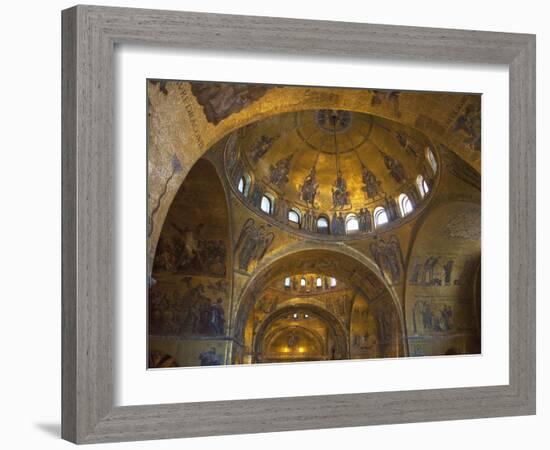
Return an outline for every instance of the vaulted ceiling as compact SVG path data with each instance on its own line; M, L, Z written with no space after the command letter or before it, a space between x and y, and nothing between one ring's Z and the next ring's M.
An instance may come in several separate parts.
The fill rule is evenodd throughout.
M342 110L306 110L277 115L245 127L238 133L237 146L240 150L240 157L245 159L247 167L252 171L256 182L261 182L270 190L301 208L312 207L317 210L328 212L335 210L353 210L367 206L386 196L394 197L404 190L404 185L414 185L417 175L425 173L425 148L434 148L427 137L419 131L393 121L368 114ZM308 196L308 180L315 177L316 195ZM339 198L332 195L339 181L345 188L345 194Z

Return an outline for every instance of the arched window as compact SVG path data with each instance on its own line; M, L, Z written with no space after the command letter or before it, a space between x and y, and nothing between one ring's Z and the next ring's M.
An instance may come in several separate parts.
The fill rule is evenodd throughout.
M302 287L306 287L306 282L307 284L305 277L302 277L300 280L300 286Z
M377 207L374 211L374 223L375 227L378 227L388 223L388 216L386 210L382 207Z
M429 191L429 187L426 181L423 177L422 175L418 175L416 181L417 187L420 194L423 198Z
M354 214L348 214L346 218L346 224L345 222L346 229L346 233L350 234L359 231L359 223L356 215Z
M244 174L239 180L237 188L240 193L244 195L243 196L247 197L249 192L251 181L250 177L248 174Z
M437 162L434 155L432 151L429 147L427 147L425 153L426 153L426 157L434 173L437 171Z
M412 212L414 208L410 199L406 194L402 193L399 197L399 203L401 211L401 215L404 217L405 216Z
M422 175L418 175L416 179L416 185L421 197L424 197L426 194L426 192L424 188L424 179Z
M299 225L301 221L301 216L298 210L297 210L293 208L288 211L288 220Z
M285 277L284 282L284 287L286 288L290 288L291 286L291 278L289 277Z
M260 209L267 214L271 215L273 212L273 199L270 195L266 194L265 193L262 197L261 202Z
M329 223L327 218L323 216L322 216L317 219L317 231L320 233L328 234L329 232Z
M317 277L316 280L316 287L318 288L322 288L323 282L322 284L322 279L321 277Z
M336 287L337 283L337 281L334 277L330 277L330 286L331 288Z

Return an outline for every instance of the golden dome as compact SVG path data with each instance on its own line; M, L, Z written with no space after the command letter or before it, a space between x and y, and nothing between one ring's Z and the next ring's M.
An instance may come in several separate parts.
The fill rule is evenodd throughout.
M424 201L424 193L418 185L419 175L430 185L437 171L437 162L430 140L419 131L396 122L367 114L344 110L306 110L277 115L247 126L234 133L226 149L226 170L234 188L241 193L241 198L276 216L262 207L258 198L266 194L276 204L285 203L285 213L294 209L301 215L311 211L315 217L325 216L329 219L335 215L359 214L365 208L371 213L379 205L389 210L389 221L400 219L399 198L402 193L407 195L415 208ZM427 154L434 157L431 167ZM285 215L277 218L283 222L287 219Z

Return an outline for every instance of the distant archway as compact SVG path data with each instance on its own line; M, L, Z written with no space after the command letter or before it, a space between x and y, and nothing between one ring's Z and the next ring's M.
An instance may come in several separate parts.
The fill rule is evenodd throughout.
M263 288L278 278L283 280L287 274L307 272L317 272L346 282L366 298L374 302L376 311L381 320L385 322L387 333L393 336L386 352L395 356L401 356L406 355L404 321L396 293L386 283L380 275L377 266L363 255L357 254L351 249L336 245L320 243L308 248L295 248L290 246L281 254L271 257L260 266L256 268L255 272L238 296L236 311L232 324L232 333L238 342L244 342L244 329L254 305Z
M294 312L307 311L321 318L329 327L334 348L323 349L327 354L327 359L349 359L349 347L347 343L345 328L339 320L327 310L311 303L296 304L287 306L279 309L265 318L260 325L254 338L253 347L255 356L262 355L265 350L266 338L270 338L266 333L274 322L288 315L292 315ZM253 362L262 362L258 360Z

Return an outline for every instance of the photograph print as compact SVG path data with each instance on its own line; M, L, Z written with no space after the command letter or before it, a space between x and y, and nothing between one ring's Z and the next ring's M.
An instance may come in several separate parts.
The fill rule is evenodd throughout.
M423 92L392 90L147 79L147 362L149 369L179 367L461 355L481 354L481 95L473 93Z

